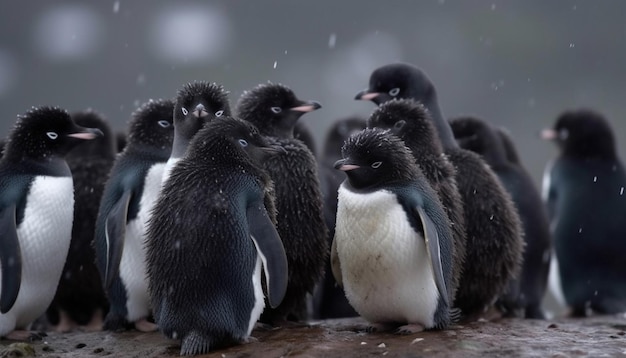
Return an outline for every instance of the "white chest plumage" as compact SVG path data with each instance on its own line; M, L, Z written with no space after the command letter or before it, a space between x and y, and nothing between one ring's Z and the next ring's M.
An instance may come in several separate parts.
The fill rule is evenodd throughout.
M127 319L131 322L147 317L150 311L150 304L148 290L148 284L146 262L145 235L150 214L160 192L165 163L160 163L152 166L148 172L145 179L143 192L140 202L140 208L136 219L128 222L126 232L123 252L120 265L120 276L126 290L127 296L127 306L128 314Z
M74 203L73 188L73 181L71 177L61 177L39 176L32 183L27 196L23 222L17 227L17 233L20 245L22 264L21 286L15 304L7 314L0 314L0 335L4 335L15 329L24 329L39 316L44 313L54 296L67 256L71 239Z
M385 190L365 194L355 193L346 189L343 184L338 191L338 206L335 239L338 253L346 296L357 312L372 323L418 323L429 329L434 325L434 314L437 308L439 295L434 280L424 240L410 225L405 212L394 194Z

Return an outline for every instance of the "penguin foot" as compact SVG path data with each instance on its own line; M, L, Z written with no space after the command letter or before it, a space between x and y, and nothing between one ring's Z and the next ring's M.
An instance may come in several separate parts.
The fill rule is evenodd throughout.
M90 321L84 326L84 330L88 332L92 332L101 331L103 330L104 324L103 318L104 314L101 308L98 308L94 313Z
M153 332L157 330L158 326L154 323L150 322L145 318L135 321L134 325L137 330L141 332Z
M365 332L368 333L386 332L391 331L396 327L393 326L388 324L378 323L374 323L370 325L369 325L365 328Z
M254 329L256 330L269 332L270 331L281 329L283 327L277 326L275 326L271 324L259 322L256 322Z
M395 334L402 335L408 335L417 333L421 332L425 330L425 327L419 324L407 324L409 325L404 325L397 328L394 332Z
M40 332L21 330L15 330L3 337L8 340L22 341L26 341L31 342L43 340L43 338L48 335L44 332Z
M73 321L65 310L59 309L58 313L59 315L59 322L54 328L55 332L65 333L69 332L75 329L77 326L76 322Z

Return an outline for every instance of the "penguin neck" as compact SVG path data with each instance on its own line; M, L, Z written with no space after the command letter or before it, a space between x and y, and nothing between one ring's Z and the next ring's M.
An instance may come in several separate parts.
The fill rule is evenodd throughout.
M175 133L172 146L172 150L169 158L175 159L182 158L184 155L191 140L181 133Z
M24 172L36 175L43 175L57 177L62 177L71 176L71 172L69 166L64 158L54 155L52 156L48 156L44 158L35 159L31 158L22 158L18 160L9 160L12 162L24 168Z
M428 110L432 118L444 150L459 148L458 144L455 140L453 133L449 124L445 119L439 106L436 94L434 94L431 98L423 103Z

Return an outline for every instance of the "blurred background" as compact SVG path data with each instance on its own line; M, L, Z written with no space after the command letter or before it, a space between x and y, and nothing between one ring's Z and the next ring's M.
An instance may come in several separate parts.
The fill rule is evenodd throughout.
M300 98L321 101L323 108L301 118L313 131L320 147L326 130L335 119L355 114L368 115L374 108L372 103L352 100L356 93L367 86L370 73L377 67L395 61L411 62L427 72L438 88L440 103L446 117L473 114L510 129L522 158L539 186L544 164L557 153L553 145L538 140L538 130L552 124L556 116L566 108L591 107L604 113L614 126L622 155L626 139L626 21L626 1L509 1L461 0L395 1L274 0L256 1L111 1L3 1L0 5L0 135L5 136L19 115L33 106L56 105L72 111L92 108L104 114L118 130L125 130L131 111L150 98L173 97L184 83L195 80L216 81L230 90L232 107L243 90L269 80L290 86Z

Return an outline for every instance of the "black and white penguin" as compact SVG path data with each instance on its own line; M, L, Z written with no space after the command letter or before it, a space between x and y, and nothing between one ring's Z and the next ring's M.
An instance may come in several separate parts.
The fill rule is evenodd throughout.
M79 145L65 156L73 177L74 189L74 217L72 231L72 237L68 254L55 297L47 311L47 316L50 323L54 325L57 331L65 332L82 326L88 330L101 330L104 318L108 311L109 306L95 261L94 240L95 225L100 201L108 175L114 162L116 153L114 134L107 120L100 114L92 110L71 113L72 120L80 126L99 129L104 135Z
M453 295L448 288L452 285L453 265L453 240L449 221L437 195L419 169L411 152L400 139L388 131L376 128L367 129L350 137L343 149L343 158L335 163L336 168L345 172L348 177L339 188L337 218L333 248L333 273L344 288L348 299L359 314L374 325L376 329L398 327L397 333L412 333L427 329L444 329L452 322L451 307Z
M614 134L608 121L599 113L586 109L565 111L557 119L552 129L542 131L543 138L554 141L560 149L560 155L548 165L545 172L543 192L550 216L555 249L563 295L574 316L585 316L591 311L603 314L626 312L626 244L626 222L623 217L626 210L626 169L617 154Z
M54 296L69 249L72 230L74 197L72 176L64 157L76 144L102 136L101 130L77 126L66 111L55 107L41 107L32 109L20 117L9 136L9 140L0 163L0 262L1 285L0 290L0 336L12 339L28 339L30 332L13 330L26 330L33 321L44 313Z
M370 87L356 95L356 99L369 100L381 104L391 99L410 98L419 102L427 108L446 155L456 170L457 185L463 202L467 241L465 263L463 267L463 274L456 297L455 306L461 309L467 320L475 319L494 304L496 299L505 293L510 281L516 278L520 272L522 260L523 242L521 222L510 196L506 191L495 174L477 154L460 148L454 138L452 131L439 106L435 87L425 73L413 65L400 63L383 66L373 71L369 81ZM395 131L403 139L407 139L400 131Z
M368 128L376 127L386 129L390 129L393 134L398 133L411 151L416 162L429 184L436 192L450 222L453 236L453 246L452 257L454 270L448 289L451 293L451 297L455 297L461 276L466 252L466 237L463 204L455 179L456 171L454 167L443 153L443 148L427 111L422 105L410 99L402 99L389 101L382 104L374 111L368 119Z
M147 261L150 280L150 294L154 307L154 317L162 333L170 338L182 340L181 355L205 354L210 350L246 341L265 306L260 274L263 267L270 307L276 307L282 301L287 285L287 260L283 246L275 227L271 180L259 163L277 151L250 123L224 116L218 121L212 121L199 131L190 144L186 156L178 162L164 186L150 221L147 234Z
M550 266L551 244L551 237L548 218L539 191L535 185L531 176L520 164L509 161L508 157L519 160L513 143L507 137L503 140L504 132L499 132L488 123L478 118L465 116L456 118L449 122L457 140L462 148L470 150L480 155L498 176L504 186L510 194L516 207L523 225L525 246L522 271L518 280L512 281L507 294L500 298L499 302L508 316L514 316L539 319L546 318L540 305L545 294Z
M249 91L244 92L239 100L236 111L239 117L257 126L263 135L271 137L282 146L283 152L269 158L263 164L275 184L278 224L277 229L285 248L290 269L287 293L279 308L265 310L260 321L273 325L279 325L288 320L296 321L305 319L307 309L306 305L307 294L313 292L316 283L322 278L325 261L328 255L327 229L322 208L323 204L315 158L305 144L293 137L294 124L305 113L313 111L322 106L317 102L299 100L291 89L283 85L269 83L260 85Z
M228 93L221 85L204 81L186 83L177 93L173 115L174 121L174 137L171 155L167 162L163 175L163 183L169 178L169 173L176 163L184 156L189 143L195 134L207 123L214 119L224 116L230 116L230 107L228 99Z
M345 179L345 175L334 168L335 162L342 158L341 149L346 140L353 134L366 128L366 120L358 115L339 119L328 129L324 145L324 150L318 162L320 179L320 186L324 201L323 209L325 221L328 228L328 242L330 246L334 237L337 208L337 196L338 188ZM359 316L347 300L343 288L337 284L331 270L330 261L326 259L325 272L322 280L317 286L313 297L312 318L319 319L350 317Z
M156 330L156 326L148 320L150 313L150 307L145 259L144 237L148 218L160 191L164 168L171 152L174 133L172 118L174 103L171 99L145 102L133 115L129 127L128 142L123 152L119 154L111 171L102 196L96 224L95 244L97 261L103 283L110 302L110 310L105 319L104 328L108 330L124 330L130 324L142 331Z

